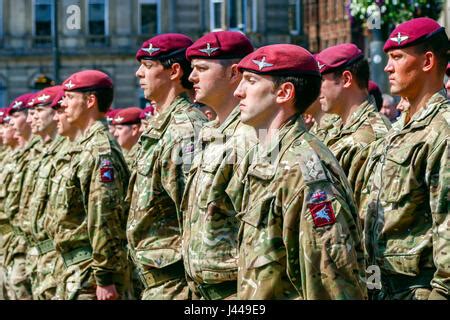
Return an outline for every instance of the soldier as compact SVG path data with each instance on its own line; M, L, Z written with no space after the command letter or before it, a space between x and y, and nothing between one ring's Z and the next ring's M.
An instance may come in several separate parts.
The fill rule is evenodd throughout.
M141 121L140 132L141 134L148 129L148 124L151 117L155 115L155 109L153 105L149 105L141 111L140 116Z
M64 299L93 300L110 300L127 298L128 273L126 256L125 225L127 207L124 200L129 178L129 173L120 149L109 133L104 117L113 100L114 91L112 81L106 74L95 70L86 70L73 74L63 82L65 96L61 105L69 123L80 131L75 144L70 151L70 168L59 180L59 190L56 206L57 228L54 238L55 249L63 258L65 269L59 281L62 286L61 293Z
M328 135L335 135L341 121L338 115L334 114L328 114L324 112L321 107L321 102L319 98L318 98L309 106L304 115L304 118L309 117L313 118L310 120L312 123L309 128L309 131L317 137L321 142L325 141ZM306 118L305 121L306 124Z
M388 120L382 115L378 113L373 98L369 98L368 92L369 72L369 66L363 55L362 51L353 44L340 44L321 51L316 57L322 77L321 93L320 98L323 111L339 115L342 121L337 128L335 134L326 138L325 143L333 153L346 173L353 191L355 188L355 180L362 164L353 160L361 152L366 153L365 148L372 142L384 136L391 126ZM363 154L357 159L364 160Z
M114 138L115 129L115 125L112 123L114 118L116 115L121 109L110 109L106 114L106 119L108 126L109 131Z
M314 136L306 131L301 115L319 95L321 79L316 61L308 51L298 46L287 44L278 44L260 48L247 56L239 63L239 67L244 76L234 94L240 99L241 121L257 129L259 144L250 151L233 177L225 192L233 199L241 221L239 244L238 299L365 299L364 262L361 239L361 229L357 219L357 212L346 177L332 153Z
M26 207L26 203L22 201L22 192L25 181L30 181L29 179L32 174L33 169L30 165L31 161L37 158L39 149L37 147L41 140L39 137L32 135L31 128L27 121L28 113L28 108L33 105L33 100L34 94L24 94L13 101L10 106L10 125L15 129L15 135L19 141L20 150L12 160L14 163L14 167L10 182L8 186L6 199L4 205L5 213L13 230L12 236L5 250L4 264L7 269L8 297L12 300L31 300L32 298L30 279L26 269L26 255L30 246L30 240L28 236L29 226L29 220L25 218Z
M114 135L118 143L121 147L127 164L130 171L137 156L139 150L139 146L137 143L141 134L140 128L141 126L141 121L140 116L142 109L135 107L131 107L123 109L117 112L111 123L115 126Z
M368 256L368 263L381 271L381 282L375 283L373 287L382 289L375 295L375 299L448 299L450 290L450 259L448 253L450 246L449 234L450 216L448 211L450 178L448 146L450 113L448 100L442 83L447 63L448 38L443 27L430 18L416 18L398 25L393 31L383 47L388 56L388 61L384 71L388 73L391 93L406 98L409 106L383 140L378 141L372 145L370 155L363 171L365 175L360 210L365 218L365 246Z
M241 75L237 67L240 59L253 51L253 47L247 37L241 33L230 31L220 31L206 34L187 49L186 56L191 62L193 70L188 79L194 84L195 100L212 108L217 115L216 120L208 123L201 130L199 140L201 149L196 156L190 172L183 199L182 209L184 222L183 233L183 259L190 289L197 297L214 300L236 298L238 260L237 239L239 224L232 202L224 191L235 170L249 149L256 143L256 135L253 128L241 123L240 119L239 100L232 95L241 79Z
M135 265L138 269L145 288L142 294L142 299L186 299L190 298L181 253L181 241L182 219L180 207L186 179L194 153L194 144L201 126L207 120L201 112L193 107L187 96L193 85L188 80L191 69L185 55L186 48L192 45L192 40L183 34L162 34L145 41L136 54L140 66L136 73L147 100L155 100L159 113L152 117L147 129L142 135L139 141L139 153L131 179L128 198L132 200L127 227L127 234L129 251Z
M7 196L7 190L13 174L15 164L14 160L19 152L18 147L19 143L16 137L14 137L15 131L9 123L9 116L10 108L2 109L0 117L1 137L3 144L7 147L5 156L0 163L0 300L5 300L8 298L7 291L7 286L6 282L7 278L6 268L4 264L4 252L12 238L12 228L6 215L4 204Z
M31 276L33 297L35 300L44 299L51 299L55 294L56 286L56 282L49 283L46 279L49 275L53 273L53 264L56 254L53 242L48 236L43 227L44 215L48 198L48 186L50 182L52 169L52 161L64 144L66 140L63 136L57 136L57 122L54 120L55 112L54 108L62 98L64 92L62 86L48 87L36 94L34 105L34 113L36 133L41 137L44 143L43 151L41 155L37 160L40 166L34 170L32 186L27 188L31 194L29 202L29 206L27 218L31 223L30 230L32 240L35 245L29 252L27 258L27 262L29 266L29 273Z
M60 184L64 177L69 176L71 171L71 163L72 147L78 150L74 141L79 134L79 130L67 121L67 117L61 105L64 94L63 90L55 99L52 107L55 111L54 119L57 123L58 135L65 137L65 141L50 163L51 167L48 174L50 178L48 182L48 190L46 199L47 203L45 207L44 212L39 222L42 226L48 238L52 240L47 246L44 245L44 251L49 250L47 253L40 254L37 265L38 270L42 271L38 275L38 281L40 286L37 290L40 292L39 299L47 299L60 300L64 298L64 288L58 285L58 280L62 278L65 269L64 262L61 255L54 249L54 240L58 226L58 210L61 205L60 198L64 191Z

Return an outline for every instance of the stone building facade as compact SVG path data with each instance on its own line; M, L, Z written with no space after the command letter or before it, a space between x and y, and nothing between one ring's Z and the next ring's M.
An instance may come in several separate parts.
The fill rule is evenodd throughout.
M57 24L60 59L59 79L62 80L72 73L84 69L92 68L102 70L111 76L116 86L115 108L133 105L144 106L146 102L143 98L135 74L138 65L134 58L136 50L143 41L159 33L178 32L191 36L194 40L211 30L240 30L250 37L256 46L282 42L291 42L305 45L302 20L303 14L301 0L57 0ZM4 106L20 94L33 90L36 78L43 74L53 78L52 34L53 12L53 0L0 0L0 106Z

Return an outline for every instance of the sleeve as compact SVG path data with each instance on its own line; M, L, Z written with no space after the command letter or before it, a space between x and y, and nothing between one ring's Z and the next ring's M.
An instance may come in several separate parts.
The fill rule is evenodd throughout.
M430 166L427 169L426 177L430 190L430 206L432 214L433 224L432 240L433 242L433 257L436 271L431 282L432 290L429 299L449 299L450 295L450 257L448 253L450 246L450 216L448 208L449 202L449 196L450 174L448 136L444 141L437 146L431 153L428 162Z
M84 179L80 179L81 181L86 180L82 184L89 187L84 191L88 193L87 205L88 207L88 231L89 237L93 251L93 261L92 266L94 273L95 280L99 286L106 286L114 283L113 274L124 272L125 268L126 258L125 245L126 241L124 221L123 217L126 207L124 199L128 181L129 175L124 162L112 152L109 152L92 158L88 163L90 164L91 174L85 174ZM87 172L87 168L83 168L83 172Z
M165 138L165 142L157 163L161 167L153 171L154 175L156 173L160 175L160 177L152 177L152 180L156 180L160 179L163 188L175 204L180 228L182 227L181 206L182 199L189 172L194 159L196 144L194 130L191 126L189 130L182 130L185 128L168 128L171 132ZM182 136L180 132L173 132L177 129L185 132Z
M283 237L285 242L287 257L287 271L289 277L303 298L308 300L325 299L341 300L346 299L367 299L365 282L364 257L361 239L361 232L354 218L356 208L346 202L336 187L331 182L322 180L308 183L305 188L300 189L288 204L284 213Z

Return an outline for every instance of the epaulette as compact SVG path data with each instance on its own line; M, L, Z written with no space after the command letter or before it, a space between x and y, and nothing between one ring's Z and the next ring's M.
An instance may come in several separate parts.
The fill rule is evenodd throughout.
M312 148L307 140L309 133L306 133L302 136L306 139L298 140L294 141L291 148L294 153L298 156L298 160L303 177L305 183L308 183L320 180L326 180L327 178L324 167L323 167L322 163L314 149Z

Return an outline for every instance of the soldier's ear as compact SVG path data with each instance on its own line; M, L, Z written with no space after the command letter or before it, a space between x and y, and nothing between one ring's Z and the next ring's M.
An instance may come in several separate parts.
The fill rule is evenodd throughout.
M429 51L427 51L424 55L423 63L423 67L422 67L424 72L428 72L432 69L435 68L438 63L437 58L437 57L433 52Z
M341 78L343 82L343 87L345 88L349 88L351 85L353 80L353 76L351 72L347 70L346 70L342 73Z
M290 82L283 82L276 90L276 101L278 104L282 104L286 103L290 101L294 101L295 97L295 86Z
M170 79L173 81L177 79L181 79L183 75L183 71L180 64L178 63L173 63L170 69L171 71L170 75Z
M230 78L231 82L235 83L239 83L240 82L242 78L242 74L239 72L238 68L238 64L233 64L230 68Z

